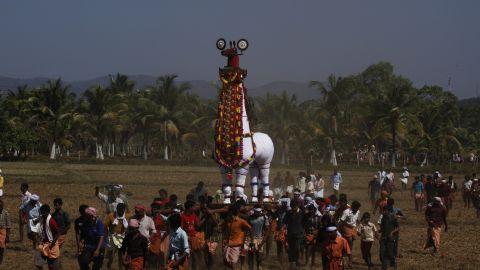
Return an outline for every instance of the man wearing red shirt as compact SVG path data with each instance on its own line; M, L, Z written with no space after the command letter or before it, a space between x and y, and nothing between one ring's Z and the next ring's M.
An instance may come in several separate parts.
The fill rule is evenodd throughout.
M185 203L184 208L185 206L185 211L181 215L181 228L187 233L191 250L190 256L192 269L195 269L201 259L201 251L203 247L204 243L204 236L203 232L199 232L197 229L202 225L200 219L194 211L193 207L195 204L195 202L190 200Z

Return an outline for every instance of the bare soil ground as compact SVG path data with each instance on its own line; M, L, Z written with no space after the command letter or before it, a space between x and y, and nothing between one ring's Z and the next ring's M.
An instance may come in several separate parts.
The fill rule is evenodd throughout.
M213 167L167 166L159 165L130 165L126 164L104 165L71 164L55 163L19 163L2 163L1 166L6 176L4 201L13 219L13 226L11 240L6 251L4 263L0 269L34 269L31 243L26 239L23 243L19 243L17 211L20 199L19 185L23 181L28 181L32 193L40 194L41 202L52 204L53 198L60 197L64 199L64 207L73 219L77 216L78 205L84 203L104 210L101 202L94 197L94 186L115 183L124 184L128 192L132 194L129 199L130 205L137 203L149 204L156 195L158 189L165 188L171 193L177 193L183 202L187 192L200 180L204 180L209 191L213 192L219 188L220 182L217 169ZM413 202L408 192L403 194L398 191L394 193L398 208L403 210L407 218L401 222L401 233L399 249L398 269L480 269L480 220L476 218L473 209L464 210L460 194L457 194L453 209L449 214L450 232L442 234L442 248L439 254L434 256L422 249L425 240L426 228L423 212L415 212ZM367 184L373 173L374 172L354 171L341 171L344 177L343 192L348 194L350 200L359 200L362 204L361 212L372 210L367 197ZM65 245L62 250L62 269L78 269L75 254L75 242L73 228L69 233ZM367 269L361 259L359 243L357 240L354 247L354 262L353 269ZM282 269L280 264L272 254L265 264L263 269ZM378 265L378 244L375 243L372 250L374 263ZM454 178L460 187L462 176L454 174ZM272 175L285 170L273 167ZM330 175L330 171L320 171L324 175ZM295 176L297 171L291 170Z

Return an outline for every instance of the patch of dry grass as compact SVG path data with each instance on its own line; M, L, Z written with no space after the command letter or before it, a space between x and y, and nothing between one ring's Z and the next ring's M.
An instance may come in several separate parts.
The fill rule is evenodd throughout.
M220 178L216 167L168 166L158 165L133 165L123 164L109 165L46 163L23 162L25 163L3 163L2 168L6 175L4 202L13 217L12 243L8 245L2 269L33 269L33 252L27 239L24 243L18 243L18 226L17 211L20 197L19 186L22 181L28 181L31 192L39 194L42 202L52 204L54 197L63 197L64 206L72 218L76 217L79 204L83 203L103 209L99 200L94 197L94 186L112 183L120 183L125 185L128 192L133 195L128 199L130 204L140 203L149 204L160 188L165 188L170 192L176 192L182 202L186 194L199 180L203 180L211 193L220 187ZM402 209L408 218L401 223L399 269L480 269L480 253L479 248L480 238L479 229L480 221L476 219L473 209L466 210L462 207L459 194L449 215L450 229L448 233L442 234L442 249L439 255L433 256L421 249L425 240L426 229L423 213L414 212L413 203L408 193L395 192L395 197L398 207ZM349 195L349 200L359 200L362 204L361 212L372 211L365 191L372 174L360 171L342 172L344 178L343 191ZM62 261L63 269L78 269L75 254L75 242L73 228L69 233L66 244L62 250ZM354 269L366 269L361 260L360 250L358 240L354 247ZM265 269L281 269L277 260L272 257L265 263ZM374 262L378 263L378 246L376 243L372 249ZM455 179L459 185L462 177L455 174ZM283 170L273 167L272 175ZM331 171L320 171L324 175L329 175Z

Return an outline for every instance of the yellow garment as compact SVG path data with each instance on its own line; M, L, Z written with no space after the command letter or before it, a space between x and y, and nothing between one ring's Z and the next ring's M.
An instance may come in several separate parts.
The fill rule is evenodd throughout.
M3 188L4 184L4 178L1 174L0 176L0 188Z
M51 259L55 259L60 257L60 248L58 243L55 243L55 245L51 247L50 248L50 243L46 242L48 243L43 243L38 245L37 248L42 254L44 256Z

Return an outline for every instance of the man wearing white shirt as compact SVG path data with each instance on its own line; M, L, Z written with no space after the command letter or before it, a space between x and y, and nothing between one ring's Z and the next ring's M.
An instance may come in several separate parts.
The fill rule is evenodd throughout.
M99 191L99 187L95 187L95 196L96 196L105 203L106 209L106 215L115 211L118 204L122 203L126 205L128 210L127 200L126 199L121 193L121 191L123 187L120 185L114 185L112 186L107 186L108 192L108 194L104 194L100 192Z
M380 185L383 185L383 181L384 182L386 177L387 177L386 171L382 169L381 168L378 172L379 182L380 180Z
M168 261L168 269L188 269L188 257L190 253L190 250L187 233L181 228L181 218L179 214L174 214L168 218L168 222L170 227L170 237L168 255L167 253Z
M30 196L30 199L24 210L27 214L28 219L27 234L28 238L33 241L33 248L35 249L37 245L37 239L36 234L39 233L38 228L38 223L34 222L35 221L39 218L40 218L40 214L39 210L42 205L39 201L39 196L35 194L34 194Z
M315 194L315 198L323 198L324 196L324 190L325 182L320 174L316 177L316 181L314 182Z
M402 178L400 179L402 183L402 191L407 189L408 180L409 174L409 172L406 166L405 168L404 166L402 174Z
M344 210L340 218L339 227L340 231L342 235L347 241L351 251L353 247L353 242L356 235L356 229L359 218L360 213L359 209L362 205L357 201L353 201L351 207Z
M299 189L302 194L305 193L306 187L306 176L305 172L300 172L299 175L297 182L296 188Z
M155 226L153 219L148 216L145 214L146 210L146 207L142 205L136 205L134 208L135 212L135 216L134 218L138 220L140 225L139 230L142 235L148 239L157 232Z

